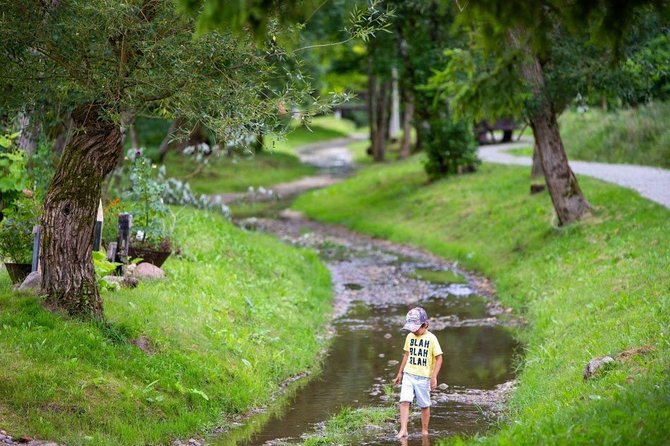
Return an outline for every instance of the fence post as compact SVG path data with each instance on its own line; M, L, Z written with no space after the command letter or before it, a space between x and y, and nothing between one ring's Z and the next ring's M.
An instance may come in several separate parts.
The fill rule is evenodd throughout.
M130 240L130 229L132 226L132 215L127 213L120 213L118 221L118 228L117 251L117 255L120 261L127 262Z
M31 271L34 272L38 270L39 264L39 255L42 229L40 225L35 225L32 232L34 235L33 249L32 262L32 266Z

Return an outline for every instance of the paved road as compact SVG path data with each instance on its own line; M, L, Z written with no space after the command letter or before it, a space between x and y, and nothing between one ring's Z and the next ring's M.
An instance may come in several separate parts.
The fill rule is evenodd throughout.
M590 176L604 181L622 186L637 191L640 195L665 207L670 209L670 170L645 166L618 164L610 164L581 161L570 161L571 168L577 174ZM479 151L480 158L487 162L502 164L530 166L532 162L531 157L513 155L506 153L508 149L531 146L531 141L522 141L514 143L480 146Z

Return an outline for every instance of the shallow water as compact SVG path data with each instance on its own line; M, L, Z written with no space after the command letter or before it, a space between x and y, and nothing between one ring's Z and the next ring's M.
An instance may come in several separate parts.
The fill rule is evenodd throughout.
M296 443L304 433L313 433L319 424L339 412L341 408L389 405L388 397L384 395L384 386L391 383L397 372L406 334L401 328L407 311L413 306L420 305L426 309L444 352L444 362L437 381L449 385L448 392L465 394L470 389L487 390L514 378L514 359L518 346L508 328L491 323L491 315L487 313L487 298L475 294L470 284L432 284L415 277L414 270L420 268L447 269L446 265L420 258L356 240L347 245L347 240L330 238L323 234L305 237L304 226L294 232L302 234L300 240L309 240L322 254L332 272L335 290L339 300L346 302L345 311L333 322L336 333L323 364L323 371L307 383L263 421L263 427L249 439L238 442L239 446L274 444L281 440ZM433 439L459 433L470 434L483 431L490 422L477 405L452 401L438 401L432 408L429 439L415 435L420 429L418 416L411 417L409 445L426 445ZM371 445L406 444L393 439L393 431L379 434L376 438L361 439L362 443ZM213 444L230 444L233 433L225 434ZM392 401L398 400L399 387L394 387Z

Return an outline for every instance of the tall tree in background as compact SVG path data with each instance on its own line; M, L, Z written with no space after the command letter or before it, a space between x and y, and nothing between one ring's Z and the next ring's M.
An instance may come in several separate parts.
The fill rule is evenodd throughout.
M12 94L3 94L0 100L0 111L13 116L19 111L50 107L71 110L70 137L44 203L42 252L43 288L49 305L73 315L103 319L102 303L96 285L91 256L93 228L102 181L115 165L121 154L122 114L129 110L136 113L180 115L204 125L227 141L275 124L279 104L291 102L283 90L268 97L266 85L274 70L250 39L213 31L194 39L195 21L177 12L172 0L132 0L112 3L101 0L76 0L50 3L37 0L6 3L0 21L0 61L3 67L0 90Z
M526 103L526 110L537 144L539 157L544 171L546 183L560 224L567 224L579 219L590 212L590 206L580 189L578 182L570 168L560 135L557 119L558 108L547 75L547 70L557 59L552 57L550 48L557 29L568 34L579 35L588 32L594 41L598 41L613 49L614 54L621 55L625 36L635 21L636 12L645 7L667 10L669 4L662 0L641 0L629 2L620 2L615 0L593 1L584 0L568 3L555 0L545 0L541 2L472 0L464 5L459 5L461 22L470 28L475 28L483 38L489 51L516 52L520 56L517 60L521 76L530 95Z

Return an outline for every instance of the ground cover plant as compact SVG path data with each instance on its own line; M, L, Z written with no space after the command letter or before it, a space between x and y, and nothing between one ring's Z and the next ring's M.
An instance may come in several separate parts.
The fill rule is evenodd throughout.
M168 444L175 438L185 438L225 422L225 417L267 402L282 380L314 366L315 355L325 346L320 334L330 315L330 276L314 253L289 247L267 236L243 232L215 213L173 208L177 218L176 237L181 241L182 255L171 257L164 265L169 281L140 284L139 288L103 293L107 325L67 318L43 309L38 298L13 294L5 273L0 274L0 348L3 352L3 365L0 369L0 426L15 436L28 435L74 445L113 445Z
M547 194L528 195L528 171L524 168L484 164L480 172L428 184L419 156L404 162L366 168L353 178L325 190L314 191L298 199L293 207L319 220L343 224L360 231L399 242L413 243L493 278L501 301L526 318L529 325L519 333L526 347L519 369L520 385L508 405L507 419L489 436L476 440L488 444L664 444L670 436L670 335L667 328L670 320L670 254L666 248L670 242L670 211L641 198L634 192L585 177L579 178L594 207L593 217L559 229ZM615 355L617 361L603 373L585 382L582 377L583 368L594 356Z
M667 125L670 120L670 102L658 102L634 108L605 111L594 107L583 113L572 111L566 113L559 119L566 149L570 157L574 159L615 163L638 164L670 168L670 130Z

